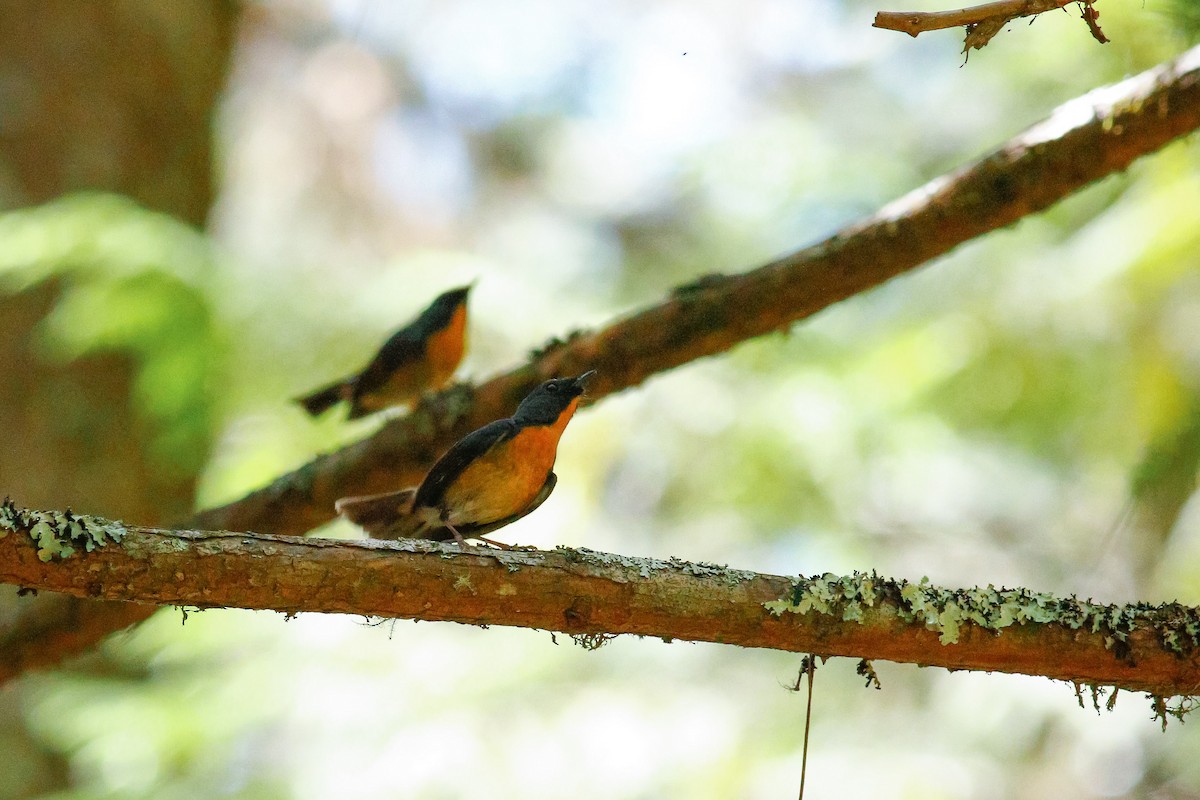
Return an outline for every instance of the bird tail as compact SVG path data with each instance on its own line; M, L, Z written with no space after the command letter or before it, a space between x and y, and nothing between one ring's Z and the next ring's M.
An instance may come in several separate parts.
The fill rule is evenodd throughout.
M335 509L340 516L361 527L372 538L386 539L413 538L424 525L423 521L411 513L411 505L417 489L410 488L387 493L341 498L335 502Z
M347 384L343 381L338 381L307 395L295 399L310 415L317 416L347 397Z

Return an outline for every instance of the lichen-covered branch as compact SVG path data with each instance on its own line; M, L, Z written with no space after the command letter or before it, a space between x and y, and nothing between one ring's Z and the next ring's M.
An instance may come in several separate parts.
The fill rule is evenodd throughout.
M28 670L54 666L63 659L87 649L109 634L142 621L153 612L153 607L121 602L97 602L80 598L47 593L17 601L17 613L6 620L0 620L0 685ZM38 555L44 560L87 552L119 539L124 530L123 526L93 517L77 515L70 512L20 510L6 499L0 505L0 536L20 526L27 531Z
M374 436L316 460L236 502L198 514L187 527L300 534L333 518L333 503L340 496L388 491L417 483L430 463L453 442L472 429L509 414L534 385L547 377L598 370L588 389L592 401L633 386L658 373L724 351L747 339L781 330L829 306L943 255L962 243L1041 210L1090 183L1127 167L1132 161L1200 127L1200 48L1194 48L1175 60L1114 85L1075 99L979 161L940 177L820 243L741 275L714 275L675 290L664 302L614 322L602 330L575 334L542 350L527 364L472 388L459 386L382 427Z
M237 607L294 612L325 612L537 628L582 636L591 643L622 633L965 669L1019 673L1145 692L1161 697L1200 693L1200 610L1178 606L1109 606L1015 590L951 590L868 575L786 578L676 560L639 559L565 548L547 552L494 551L426 541L343 541L244 533L215 533L128 528L91 551L51 544L58 534L39 530L19 513L0 520L0 581L84 597L205 607Z

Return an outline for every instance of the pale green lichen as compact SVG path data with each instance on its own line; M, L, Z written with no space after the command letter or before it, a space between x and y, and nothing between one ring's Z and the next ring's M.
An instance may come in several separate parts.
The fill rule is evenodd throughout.
M716 578L731 586L757 577L755 573L747 571L732 569L727 566L706 562L689 562L673 557L668 562L669 568L697 577Z
M755 573L706 562L691 562L676 558L666 560L651 558L625 556L582 548L570 548L563 546L558 546L555 551L563 556L570 562L605 568L614 567L627 570L636 570L639 577L645 579L659 572L683 573L697 577L717 579L731 586L758 577Z
M119 523L97 517L73 514L69 509L63 512L30 510L17 507L8 497L0 505L0 539L11 533L25 532L36 545L39 559L44 562L49 562L57 555L61 560L73 556L80 547L88 552L122 540L127 529Z
M1074 597L1057 597L1021 589L986 588L948 589L932 586L925 577L918 583L885 579L875 574L854 573L850 576L826 575L795 579L789 595L763 605L774 614L815 612L861 623L864 610L888 604L902 621L918 623L938 633L942 645L957 644L964 625L972 625L996 634L1006 627L1028 623L1051 623L1104 636L1105 646L1121 659L1129 658L1129 635L1136 629L1154 630L1163 649L1180 657L1191 656L1200 646L1200 611L1176 603L1157 605L1143 603L1123 606L1100 604Z
M637 570L640 578L649 578L653 573L672 568L668 562L651 558L637 558L591 550L586 548L569 548L561 545L555 548L555 552L561 554L568 562L577 563L600 568L615 568L627 570Z

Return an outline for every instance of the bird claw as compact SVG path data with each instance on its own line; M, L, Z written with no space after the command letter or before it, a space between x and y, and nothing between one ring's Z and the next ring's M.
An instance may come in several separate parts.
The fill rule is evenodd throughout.
M489 545L496 548L508 551L533 551L538 549L534 546L511 545L481 536L476 537L476 539Z

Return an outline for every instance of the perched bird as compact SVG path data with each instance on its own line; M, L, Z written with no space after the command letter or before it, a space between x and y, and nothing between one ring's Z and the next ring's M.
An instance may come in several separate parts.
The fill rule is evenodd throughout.
M344 498L336 502L337 513L361 526L374 538L418 538L464 542L466 537L481 537L530 513L548 497L557 482L553 469L559 439L577 407L591 371L576 377L547 380L535 389L521 402L513 416L487 424L458 441L435 463L418 488L376 495Z
M349 401L349 420L415 399L425 389L439 389L448 382L462 358L465 345L467 296L471 285L444 292L415 319L390 337L367 366L358 373L295 400L315 417L342 400Z

